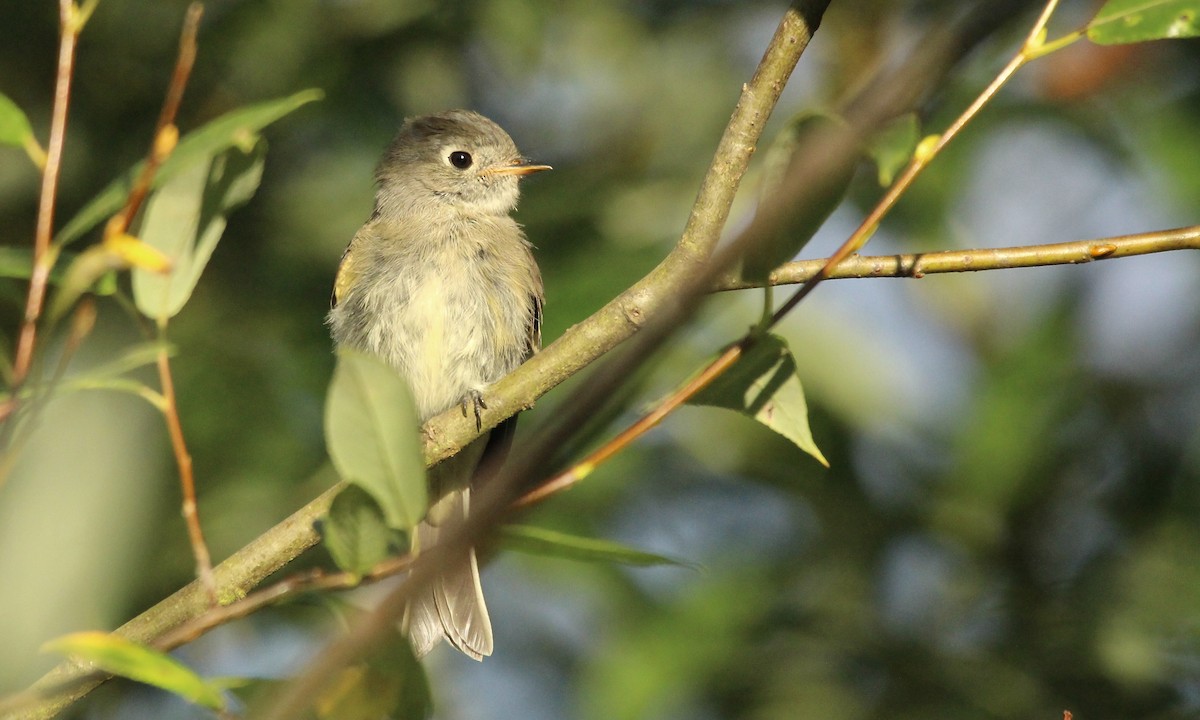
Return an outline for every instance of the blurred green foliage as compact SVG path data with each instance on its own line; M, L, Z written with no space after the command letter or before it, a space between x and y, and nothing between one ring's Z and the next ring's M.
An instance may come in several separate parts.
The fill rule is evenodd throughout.
M529 523L640 547L706 568L620 568L500 553L484 576L496 630L497 655L478 666L445 654L431 659L431 685L445 717L720 718L1060 718L1185 718L1200 714L1200 321L1200 264L1191 252L1082 266L945 277L830 282L782 326L808 394L813 436L832 466L828 470L770 431L735 415L691 407L574 490L539 509ZM235 108L315 86L326 96L271 126L261 190L235 213L192 299L170 328L181 414L198 476L201 516L216 558L223 558L329 485L321 415L334 360L323 321L338 255L371 208L373 164L403 117L458 106L474 107L506 127L526 154L557 169L526 183L518 217L535 243L547 286L545 337L549 342L651 268L678 235L716 141L782 10L780 3L665 0L626 1L214 0L206 5L196 69L179 118L184 132ZM1033 63L929 170L871 242L877 252L1039 243L1195 224L1200 185L1200 51L1195 40L1102 48L1083 43ZM176 475L160 417L136 397L91 391L53 403L30 450L0 495L0 693L19 689L53 662L35 650L65 631L113 627L189 580L194 571L178 506ZM145 153L169 75L184 1L102 0L80 43L58 214L60 225ZM834 2L772 121L767 138L798 112L836 105L870 70L967 5L943 0ZM280 676L317 649L322 625L292 605L214 632L181 653L206 674ZM0 9L0 91L25 111L43 144L50 111L57 31L53 2L19 2ZM656 397L758 318L760 292L719 296L640 380L631 408ZM995 73L1033 17L1015 12L921 110L921 128L941 129ZM0 243L22 248L32 239L39 177L20 148L0 147ZM151 691L116 685L85 702L87 717L190 717L189 710ZM73 369L109 362L142 337L116 300L101 301L99 324ZM806 255L827 253L880 192L868 166ZM25 284L1 280L5 346L13 346ZM738 228L755 206L757 163L730 220ZM1085 22L1094 4L1065 3L1056 31ZM531 412L527 427L553 417L555 392Z

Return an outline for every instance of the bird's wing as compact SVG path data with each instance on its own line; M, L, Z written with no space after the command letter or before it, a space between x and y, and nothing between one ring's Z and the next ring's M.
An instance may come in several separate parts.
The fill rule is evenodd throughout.
M357 264L358 259L362 253L356 253L356 249L360 244L360 238L365 234L374 231L373 222L367 221L356 233L344 252L340 261L332 291L330 305L334 309L360 276L360 269Z
M527 357L533 355L541 348L542 342L542 314L544 301L541 295L539 294L531 297L532 307L531 323L529 329Z

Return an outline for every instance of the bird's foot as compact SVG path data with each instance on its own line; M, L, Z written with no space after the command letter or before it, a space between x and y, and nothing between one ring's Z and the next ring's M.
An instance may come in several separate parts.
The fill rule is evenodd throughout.
M468 406L472 409L475 417L477 433L482 429L481 414L481 410L488 409L481 392L477 390L470 390L459 402L464 417L468 417Z

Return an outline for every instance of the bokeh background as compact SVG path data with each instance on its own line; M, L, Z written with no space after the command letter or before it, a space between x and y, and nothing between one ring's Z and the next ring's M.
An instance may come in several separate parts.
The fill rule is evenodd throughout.
M482 665L442 649L427 663L441 717L470 719L989 718L1185 718L1200 710L1200 258L1191 251L1072 267L828 283L786 321L828 471L771 432L724 410L686 409L576 489L539 509L529 522L623 542L690 561L701 568L628 569L501 553L484 572L498 650ZM236 213L191 303L171 325L182 417L199 480L202 519L215 557L223 558L329 486L320 419L333 360L323 318L338 257L371 208L373 164L404 117L463 105L506 126L526 154L557 169L527 181L518 216L536 245L547 287L545 338L551 341L654 266L677 237L724 123L784 9L780 2L702 0L407 2L400 0L214 0L206 4L198 61L179 119L184 131L239 106L317 86L326 97L271 126L265 179L255 200ZM1105 236L1193 224L1200 208L1200 49L1195 40L1103 49L1082 44L1028 66L921 181L872 241L873 253L1001 246ZM16 691L55 662L36 648L64 631L114 627L189 580L193 568L178 507L176 474L160 417L137 397L83 392L55 403L0 502L0 692ZM170 70L185 2L102 0L80 43L59 210L60 223L145 152ZM776 111L767 139L795 112L835 105L973 2L835 0ZM225 627L179 653L206 674L282 677L318 650L334 612L310 599ZM0 90L26 110L45 141L55 61L56 3L7 2L0 11ZM622 421L756 320L759 293L721 294L634 383ZM1013 2L1011 16L960 65L921 111L930 128L942 128L1001 66L1032 19L1027 3ZM38 177L19 150L0 149L0 242L26 246L33 236ZM204 717L157 691L112 682L75 710L79 718ZM104 362L141 336L119 304L107 299L76 368ZM804 254L831 252L879 192L865 166L848 200ZM0 283L5 345L11 348L25 287ZM1053 26L1063 32L1085 21L1100 3L1068 0ZM756 161L729 224L733 233L752 213L760 163ZM541 400L523 427L551 420L561 389Z

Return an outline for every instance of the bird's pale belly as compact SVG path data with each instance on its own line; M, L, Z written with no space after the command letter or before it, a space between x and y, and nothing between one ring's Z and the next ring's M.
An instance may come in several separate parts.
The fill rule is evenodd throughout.
M429 272L421 277L398 278L380 289L391 298L377 298L370 304L381 310L380 321L369 330L365 349L383 358L408 379L414 391L419 416L424 420L457 404L471 391L480 392L519 364L522 358L522 340L526 332L518 315L520 299L493 292L494 284L474 273L456 276Z

